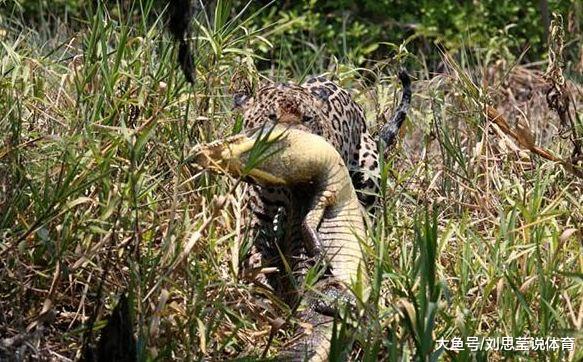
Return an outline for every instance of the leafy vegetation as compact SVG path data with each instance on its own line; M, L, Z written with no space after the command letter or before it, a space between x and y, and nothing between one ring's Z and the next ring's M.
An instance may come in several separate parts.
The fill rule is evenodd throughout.
M277 317L291 318L287 306L271 295L241 281L236 271L249 245L241 215L244 208L238 181L201 173L186 162L191 146L240 131L241 122L232 115L229 88L232 78L258 84L262 78L303 80L307 75L326 72L349 90L365 110L371 131L379 130L378 111L395 106L399 90L395 71L404 64L415 77L413 104L401 144L383 164L382 203L370 226L367 252L372 289L364 323L346 319L336 329L357 342L354 351L337 350L338 355L364 360L484 360L499 359L580 360L583 356L582 254L583 188L568 128L546 104L546 31L537 6L543 4L562 15L566 36L560 66L571 102L568 111L582 135L581 40L581 5L574 1L509 2L405 1L323 2L265 4L218 1L197 12L191 38L196 72L194 84L188 84L177 67L175 46L165 29L162 5L152 0L112 2L20 1L2 4L0 37L0 358L78 359L91 327L98 335L121 294L129 294L140 360L258 359L275 356L288 340L289 331L277 329ZM449 351L439 346L438 340L473 337L574 337L574 351Z

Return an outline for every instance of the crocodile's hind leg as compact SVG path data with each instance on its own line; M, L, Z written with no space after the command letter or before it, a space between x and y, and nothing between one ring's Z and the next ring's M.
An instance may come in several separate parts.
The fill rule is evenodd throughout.
M332 278L324 278L318 282L310 290L306 292L298 309L297 317L299 321L295 336L289 343L284 354L278 357L285 361L328 361L334 323L339 323L343 309L348 313L354 309L355 301L345 285Z
M322 257L324 252L321 238L318 231L318 227L322 219L327 208L335 203L336 195L336 190L330 187L314 196L314 202L308 213L306 215L302 223L302 232L307 252L319 262Z

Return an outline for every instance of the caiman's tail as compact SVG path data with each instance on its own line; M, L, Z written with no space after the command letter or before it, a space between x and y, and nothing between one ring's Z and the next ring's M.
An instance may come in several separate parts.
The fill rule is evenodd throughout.
M405 70L401 70L398 75L402 85L403 91L400 103L395 112L389 119L388 112L385 112L384 117L387 121L382 127L379 133L379 138L383 143L385 154L394 147L397 137L407 115L410 105L412 93L411 88L411 81L409 75Z

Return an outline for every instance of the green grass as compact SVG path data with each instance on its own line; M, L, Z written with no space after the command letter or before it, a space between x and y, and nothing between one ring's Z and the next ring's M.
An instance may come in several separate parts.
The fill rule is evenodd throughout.
M177 67L175 49L151 1L142 1L122 15L99 6L76 33L61 27L52 35L6 20L0 28L0 241L0 355L19 353L36 358L78 358L89 319L95 316L94 330L100 330L121 292L128 291L132 303L140 360L190 360L275 357L290 333L280 330L270 340L271 324L290 310L268 292L256 299L259 290L240 281L236 272L247 247L236 242L245 234L241 193L236 180L202 174L184 162L192 145L230 135L240 127L230 110L229 85L232 76L243 74L257 84L261 77L302 80L306 74L324 72L324 63L280 54L275 68L261 73L254 67L256 47L288 42L285 20L264 29L250 30L245 19L261 15L245 12L229 18L221 1L211 23L201 16L195 24L196 84L188 85ZM567 159L570 151L568 140L552 137L559 127L557 116L544 107L544 89L532 80L532 98L520 100L503 90L523 91L522 70L534 77L536 72L501 61L474 59L484 52L469 48L465 54L443 58L451 71L434 77L418 70L413 104L402 143L383 164L382 204L370 228L367 252L372 290L363 321L347 318L337 326L339 333L358 342L355 351L335 349L339 356L350 354L363 360L454 360L580 360L583 356L581 333L583 321L582 181L555 163L530 154L483 116L481 105L489 99L510 121L525 115L538 144ZM395 61L390 59L371 70L343 63L334 68L339 83L351 89L366 111L371 130L378 130L377 110L394 106L398 91ZM470 336L491 337L576 337L576 352L453 352L436 349L436 340ZM403 48L395 59L408 58L422 66L423 61ZM581 85L573 84L573 101L582 109ZM315 49L314 54L324 56L325 50Z

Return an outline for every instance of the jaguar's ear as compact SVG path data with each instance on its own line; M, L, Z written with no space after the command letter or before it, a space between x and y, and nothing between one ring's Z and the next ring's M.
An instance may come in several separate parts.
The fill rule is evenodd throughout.
M249 107L252 102L253 94L255 87L255 81L253 75L249 71L239 70L234 73L230 81L229 88L229 92L232 97L233 110L240 112L244 112Z
M233 102L232 104L233 110L241 112L243 112L248 108L252 101L252 97L248 94L241 92L237 92L232 95Z

